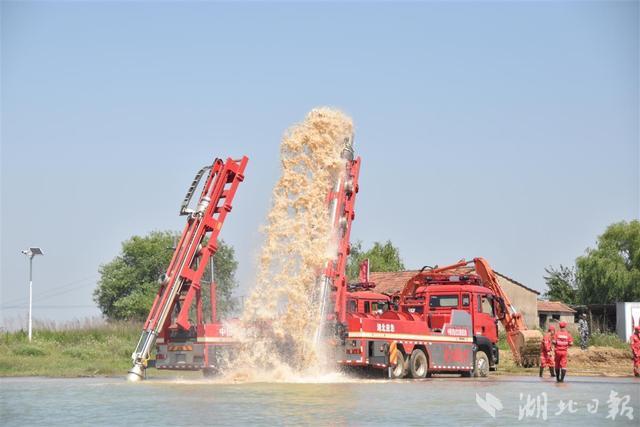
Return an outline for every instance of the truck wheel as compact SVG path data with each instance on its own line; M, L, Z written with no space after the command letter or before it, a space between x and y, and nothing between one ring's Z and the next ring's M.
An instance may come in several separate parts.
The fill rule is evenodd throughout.
M481 351L477 351L476 354L475 369L474 367L473 376L476 377L487 377L490 367L489 360L485 352Z
M426 356L424 352L420 349L414 349L410 356L409 367L410 373L412 378L425 378L428 373L428 361Z
M394 379L399 379L404 377L406 373L405 359L404 356L400 350L397 354L396 365L392 366L391 373L391 378Z

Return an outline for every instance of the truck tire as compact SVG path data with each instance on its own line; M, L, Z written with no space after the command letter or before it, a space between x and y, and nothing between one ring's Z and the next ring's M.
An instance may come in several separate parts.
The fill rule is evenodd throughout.
M488 357L484 351L476 351L475 364L473 374L474 377L487 377L489 372L490 366Z
M427 377L428 371L428 360L423 350L417 348L412 351L409 361L409 370L412 378L418 379Z
M402 352L398 350L397 356L396 365L391 367L391 372L390 377L393 379L399 379L404 377L406 373L406 364L404 356Z

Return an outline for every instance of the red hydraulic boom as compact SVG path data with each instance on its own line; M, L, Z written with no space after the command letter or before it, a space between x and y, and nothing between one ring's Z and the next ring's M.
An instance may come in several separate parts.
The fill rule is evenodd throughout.
M195 297L197 301L197 312L198 324L202 321L201 280L210 259L216 253L219 234L227 215L232 210L232 203L239 184L244 178L244 172L248 159L245 155L240 161L229 158L225 161L216 158L211 166L203 167L197 174L182 203L180 215L187 215L187 222L166 273L159 278L160 286L136 348L132 355L133 364L128 376L129 381L137 381L143 379L150 354L158 336L165 328L177 328L188 331L192 326L188 316ZM208 170L208 174L202 192L195 209L190 209L189 204L201 179ZM211 292L212 320L215 321L215 292ZM170 314L177 310L174 323Z
M361 161L360 157L354 158L354 153L351 136L345 140L345 145L341 156L345 161L345 172L343 176L328 193L327 202L330 211L332 226L336 232L337 240L337 252L335 258L326 264L321 277L321 284L322 288L321 301L322 323L331 323L344 324L346 320L346 307L347 285L346 266L350 249L350 235L352 222L356 216L354 210L356 195L359 189L358 182ZM316 343L321 337L323 325L316 336Z

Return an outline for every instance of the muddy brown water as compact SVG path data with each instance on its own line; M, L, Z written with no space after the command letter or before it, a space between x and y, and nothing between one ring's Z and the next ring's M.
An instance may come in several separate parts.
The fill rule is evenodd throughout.
M96 425L103 426L136 425L356 425L446 425L450 426L501 425L640 425L640 381L632 378L606 378L570 377L564 385L533 377L506 377L482 379L439 378L416 381L395 381L352 379L343 377L314 378L308 382L227 384L214 381L170 379L150 379L142 383L128 383L122 378L58 379L32 378L0 378L0 426Z

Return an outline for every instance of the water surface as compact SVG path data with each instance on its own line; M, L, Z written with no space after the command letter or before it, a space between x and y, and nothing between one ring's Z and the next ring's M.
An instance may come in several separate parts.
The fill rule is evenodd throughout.
M168 425L275 425L450 425L536 425L542 423L554 425L640 425L640 381L632 378L616 379L573 377L563 384L532 377L500 377L484 379L441 378L418 381L403 381L332 379L310 383L272 383L226 384L214 381L169 379L151 379L141 383L128 383L122 378L62 379L28 378L0 378L0 424L7 426L95 425L104 426L135 425L163 426ZM488 412L479 406L488 398L490 402ZM611 408L618 402L615 420L611 418ZM490 414L492 406L495 410L495 419ZM627 418L631 409L633 420ZM564 402L565 410L559 412Z

